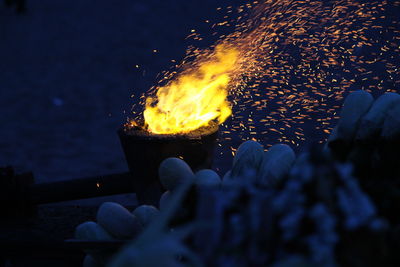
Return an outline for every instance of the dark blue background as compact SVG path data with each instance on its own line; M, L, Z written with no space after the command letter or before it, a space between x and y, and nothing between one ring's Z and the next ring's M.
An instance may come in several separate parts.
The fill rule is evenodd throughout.
M27 4L27 14L16 15L13 9L7 8L0 1L0 165L12 164L21 171L32 170L38 181L46 181L111 173L128 169L115 131L126 119L133 103L138 101L137 97L155 83L157 74L171 66L170 59L181 60L190 41L184 40L192 29L205 32L210 32L209 24L205 23L206 18L212 22L222 18L216 7L233 2L208 0L197 1L177 0L172 1L150 0L135 1L127 0L85 0L81 1L59 0L29 0Z
M26 14L16 15L14 10L6 7L0 1L0 166L8 164L15 166L21 171L32 170L39 182L104 174L128 170L125 160L115 131L126 121L133 103L137 103L139 95L148 90L157 80L157 74L173 66L172 59L179 61L184 55L187 46L194 42L185 38L193 29L207 36L201 46L208 46L216 40L211 35L210 24L223 20L224 11L216 11L217 7L231 5L236 6L247 1L211 0L194 1L180 0L144 0L140 1L124 0L113 1L109 0L29 0ZM399 91L400 70L393 74L394 80L389 80L382 60L368 66L372 73L361 76L350 90L366 89L376 75L385 79L384 87ZM376 46L362 49L357 52L367 57L380 50L387 39L400 43L399 30L395 39L392 31L378 36L378 30L367 30L367 37L377 39ZM398 7L386 10L386 18L374 21L386 29L393 19L398 19L400 11ZM229 166L230 146L236 147L241 141L237 139L225 146L225 158L216 163L224 170ZM310 121L303 127L311 142L316 135L314 122ZM399 53L388 52L386 60L399 66ZM278 138L272 134L258 138L269 144L277 143ZM273 110L280 106L270 101L268 109ZM373 92L376 97L385 90ZM316 114L314 120L326 114ZM348 75L338 71L337 76ZM209 25L204 20L211 20Z

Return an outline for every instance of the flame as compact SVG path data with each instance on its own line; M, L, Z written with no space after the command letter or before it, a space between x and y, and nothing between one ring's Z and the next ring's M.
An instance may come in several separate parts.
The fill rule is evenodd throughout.
M228 92L228 86L231 80L232 75L238 67L238 60L239 54L237 49L220 44L215 49L212 55L206 59L199 62L196 67L187 72L182 74L165 86L157 89L156 97L148 97L146 100L146 106L144 112L145 125L150 132L157 134L180 134L187 133L207 125L214 120L221 124L231 115L231 108L227 100Z

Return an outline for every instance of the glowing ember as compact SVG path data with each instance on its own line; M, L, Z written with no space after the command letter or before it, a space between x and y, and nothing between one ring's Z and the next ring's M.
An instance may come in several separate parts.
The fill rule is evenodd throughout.
M227 101L228 92L227 88L231 79L230 76L237 68L238 51L232 48L220 45L210 57L198 63L198 66L194 69L184 73L175 80L163 87L157 88L157 98L149 97L146 101L146 107L144 113L145 125L150 132L158 134L169 134L186 133L208 125L210 121L215 120L222 124L230 115L232 111Z

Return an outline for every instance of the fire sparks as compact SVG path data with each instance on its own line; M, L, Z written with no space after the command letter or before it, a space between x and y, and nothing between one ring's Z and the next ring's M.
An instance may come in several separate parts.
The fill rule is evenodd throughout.
M236 8L232 7L220 8L218 12L226 14L223 21L206 21L220 38L217 44L209 49L189 48L187 57L172 71L163 73L160 84L167 84L155 88L145 102L146 96L140 104L158 115L159 124L167 119L175 125L180 125L174 117L178 107L192 107L185 110L187 118L178 120L182 123L178 132L182 132L183 126L198 115L190 116L191 109L199 114L209 114L203 118L223 122L227 115L220 106L212 112L197 112L198 105L196 95L202 86L190 87L192 93L185 95L180 90L181 79L187 75L198 81L206 75L200 71L200 66L208 61L219 62L215 56L218 47L228 47L238 53L233 68L223 73L227 79L226 86L220 86L216 91L224 94L229 98L230 104L225 100L219 103L226 107L232 106L232 117L221 126L222 141L235 141L238 145L242 140L255 139L268 146L278 142L288 143L295 146L305 142L307 138L322 142L328 135L337 119L337 112L342 103L342 99L351 91L361 89L380 94L384 91L400 91L400 23L398 17L400 10L400 1L322 0L268 0L266 1L254 1ZM207 38L195 29L188 37L195 42L202 42ZM168 103L169 108L157 107L165 96L176 103ZM177 92L185 97L170 97L170 91L173 84ZM189 100L190 104L180 104L180 99ZM210 76L210 83L220 75ZM233 33L226 35L224 29L229 29Z
M150 132L158 134L173 134L186 133L208 125L210 121L215 120L222 124L231 114L231 109L227 100L228 91L227 88L231 79L230 77L237 68L238 50L221 45L216 47L215 51L213 54L199 62L195 68L184 73L175 80L163 87L158 88L156 98L149 97L146 101L146 107L144 113L145 125Z

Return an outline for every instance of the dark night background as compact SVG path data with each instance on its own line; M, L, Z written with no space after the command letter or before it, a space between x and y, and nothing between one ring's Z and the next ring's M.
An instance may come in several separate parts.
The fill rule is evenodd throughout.
M203 21L222 19L216 8L233 1L188 1L184 0L164 1L153 0L139 1L120 0L116 1L95 0L73 1L32 0L27 2L27 14L17 15L14 8L8 8L0 1L0 165L12 165L20 171L33 171L38 182L43 182L111 173L128 170L115 130L125 122L132 105L139 95L150 88L156 80L156 74L172 66L171 59L182 59L189 41L184 40L192 29L209 31L209 25Z
M237 6L247 1L216 1L212 0L196 1L177 0L171 1L136 1L122 0L114 1L96 0L75 1L29 0L26 14L16 15L14 8L6 8L2 1L0 5L0 165L13 165L19 171L33 171L38 182L45 182L126 171L127 167L116 132L129 115L133 103L138 102L138 96L149 89L157 80L157 74L172 67L172 59L179 61L184 56L187 46L194 43L186 38L193 29L209 37L201 45L208 46L214 42L209 25L204 20L212 22L223 21L224 12L215 9L229 5ZM393 74L394 80L389 81L382 62L367 66L373 72L360 77L351 90L367 88L375 75L386 78L383 87L398 90L399 72ZM394 37L386 34L377 38L377 46L358 51L367 56L381 49L385 39L389 40ZM387 10L387 18L375 21L384 27L399 14L397 8ZM311 142L316 135L314 121L308 121L303 127ZM264 145L278 143L277 138L272 134L259 138ZM392 63L398 65L399 54L387 53ZM226 145L225 155L230 154L229 146L238 147L239 139L232 144ZM372 29L367 34L369 38L377 37L377 31ZM280 105L270 102L268 110L278 109ZM228 159L220 160L218 167L230 164ZM380 95L383 90L371 92L376 96ZM316 114L314 120L326 114ZM338 71L337 76L344 74Z
M218 39L218 35L213 36L211 24L229 19L226 12L217 8L245 4L248 0L59 0L26 0L26 12L18 14L14 7L7 7L4 0L0 0L0 167L9 165L14 167L18 173L32 171L38 184L84 177L97 177L108 174L127 172L128 168L120 143L117 132L131 114L132 105L139 102L139 97L158 81L157 75L181 61L188 46L208 47ZM266 134L258 132L254 136L265 148L278 143L288 143L296 153L318 143L320 147L337 121L339 108L350 91L364 89L371 92L375 99L387 90L400 93L400 27L400 1L388 0L388 7L380 16L376 15L372 24L381 28L367 27L364 36L373 46L359 45L354 51L354 56L369 62L359 67L364 71L348 71L338 64L331 72L329 78L355 79L349 87L335 87L340 89L346 88L342 95L330 98L324 93L333 91L328 80L325 87L323 77L313 93L307 87L310 82L289 74L288 92L293 84L299 84L299 92L311 93L304 98L298 97L299 103L314 100L316 109L324 105L318 112L311 110L306 119L295 120L289 127L282 118L300 114L298 106L293 105L291 112L281 112L283 96L273 86L275 82L267 79L259 88L277 97L269 99L265 109L251 118ZM28 235L32 241L43 232L46 238L63 240L72 238L75 227L88 219L93 220L99 204L106 200L116 201L130 207L137 204L131 194L59 203L39 206L36 224L28 229L24 224L15 232L17 237ZM219 131L230 136L222 141L215 154L214 169L222 175L231 167L232 152L242 141L245 131L224 132L235 118L231 117ZM301 45L294 44L282 58L289 61L295 72L299 62L308 61L299 53ZM204 41L200 42L186 38L194 30L204 36ZM240 115L247 118L253 111L248 104ZM388 182L381 191L384 197L389 187L397 188ZM272 118L277 120L264 125L260 119ZM4 197L3 205L13 207L13 202ZM397 235L392 239L400 240L400 227L396 223ZM291 139L304 135L302 141L290 143ZM4 227L2 236L14 233ZM325 183L328 189L336 190L336 185ZM229 33L230 28L220 29L219 34ZM325 127L320 126L325 118L330 118ZM327 224L316 218L317 224L322 227ZM278 188L275 193L285 193L285 189ZM391 73L387 71L388 64L395 70ZM350 259L359 260L349 251ZM335 0L330 0L323 3L336 4ZM302 33L309 37L313 31ZM307 168L298 173L311 172ZM304 47L310 39L304 38ZM329 107L332 112L328 114L325 107ZM266 98L264 94L259 94L259 98ZM314 162L320 163L320 159L316 157ZM328 169L318 175L324 176ZM238 103L232 110L239 109ZM301 134L295 132L301 127ZM3 257L0 253L0 267ZM285 70L286 65L279 67Z

